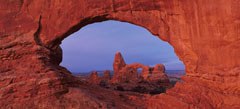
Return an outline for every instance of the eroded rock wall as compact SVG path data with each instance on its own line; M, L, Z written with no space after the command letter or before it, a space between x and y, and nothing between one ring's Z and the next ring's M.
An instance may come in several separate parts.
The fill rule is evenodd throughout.
M68 71L58 65L61 60L61 52L59 45L63 39L84 26L91 23L108 20L115 20L127 22L141 26L147 29L153 34L163 40L168 42L173 46L176 53L186 66L186 76L183 77L183 83L179 83L172 89L168 90L166 94L162 94L148 98L148 102L147 106L150 108L172 108L176 107L189 108L240 108L240 90L240 79L239 75L240 69L240 59L239 55L240 51L240 16L239 12L240 8L240 1L236 0L103 0L20 0L0 0L0 79L0 105L3 107L35 107L39 108L48 107L53 107L57 108L61 106L70 107L76 107L81 105L71 105L72 102L82 103L81 106L90 107L89 105L83 103L85 101L81 97L86 97L82 91L73 91L72 88L81 90L81 87L76 87L71 83L76 83L75 80ZM93 97L88 97L92 104L102 104ZM68 102L63 103L60 101L72 101ZM73 99L68 96L74 95Z

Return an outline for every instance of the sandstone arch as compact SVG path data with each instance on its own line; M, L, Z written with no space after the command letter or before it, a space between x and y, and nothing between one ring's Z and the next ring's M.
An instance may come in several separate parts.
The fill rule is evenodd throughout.
M176 106L186 108L239 108L240 89L239 87L240 81L239 77L240 67L240 60L239 55L240 51L239 36L240 15L238 11L240 8L240 2L236 0L139 0L70 0L66 1L52 0L53 1L45 0L0 0L0 62L1 63L0 70L0 105L3 107L20 107L23 105L26 107L47 107L52 106L57 108L61 105L68 107L72 102L61 103L61 101L74 101L80 104L74 106L87 106L81 98L88 95L81 94L84 93L76 89L76 80L65 70L57 65L61 62L61 51L58 46L65 37L84 26L91 23L108 20L110 19L132 23L146 28L153 34L165 41L169 42L174 48L176 53L185 64L187 73L185 77L183 78L184 82L178 84L172 89L165 94L152 97L148 99L147 107L151 108L156 107L161 108L171 108ZM96 98L88 97L93 105L98 103ZM71 95L79 95L72 98L68 97ZM75 89L70 88L75 87Z

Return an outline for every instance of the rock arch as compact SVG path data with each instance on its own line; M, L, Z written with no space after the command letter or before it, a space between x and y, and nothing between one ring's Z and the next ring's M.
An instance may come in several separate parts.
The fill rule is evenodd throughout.
M148 29L151 33L168 42L174 47L176 53L185 64L187 73L183 78L184 82L177 84L174 88L163 94L148 98L146 107L153 108L172 108L176 106L184 108L239 108L239 96L240 91L239 86L240 82L239 75L240 68L239 47L239 21L240 15L238 11L240 8L240 2L235 0L214 0L210 1L204 0L116 0L70 0L66 1L52 0L20 0L8 1L2 0L0 3L0 64L1 62L0 71L0 105L3 107L20 107L23 105L30 108L35 107L42 108L63 106L68 107L72 102L61 103L61 101L73 101L79 103L77 106L87 106L81 98L85 95L78 89L77 84L82 83L77 80L66 70L57 65L61 62L61 50L58 46L64 38L88 24L101 21L110 20L117 20L132 23ZM99 103L97 99L89 96L88 97L93 105ZM71 98L70 95L79 95Z

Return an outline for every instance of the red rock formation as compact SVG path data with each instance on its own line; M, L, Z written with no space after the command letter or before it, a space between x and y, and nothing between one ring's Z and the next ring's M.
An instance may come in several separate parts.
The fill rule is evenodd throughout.
M110 106L118 108L127 108L141 106L137 103L142 103L148 105L148 108L193 108L202 108L206 109L215 108L223 108L227 109L236 108L240 108L240 81L239 77L240 67L240 59L239 55L240 51L239 29L240 21L240 1L238 0L137 0L67 0L63 1L55 0L0 0L0 90L0 102L1 108L79 108L79 106L86 108L99 108L95 104L111 104L106 106ZM84 26L93 23L106 20L115 20L127 22L141 26L147 29L153 34L163 40L168 42L173 46L176 53L186 66L186 76L183 77L183 83L177 83L175 87L169 90L164 94L149 97L141 102L136 102L129 100L128 103L121 101L113 105L109 102L100 100L92 96L88 96L84 88L77 85L79 81L66 70L59 66L62 54L59 50L59 45L63 39ZM93 90L89 90L94 96L98 96ZM118 100L105 96L110 101ZM112 96L115 94L107 93ZM87 104L84 100L88 100ZM143 102L148 100L148 103ZM82 105L75 105L77 103Z
M148 66L144 66L142 69L141 75L144 80L146 80L150 77L148 76L151 76L150 71L150 67Z
M120 70L118 75L113 77L112 81L117 83L125 82L129 83L130 82L134 82L138 80L138 76L137 69L135 69L131 66L129 65L127 65ZM115 75L115 72L114 73Z
M98 77L98 72L94 71L90 74L89 81L90 83L95 84L99 84L101 80L99 76Z
M156 64L155 67L154 66L152 73L151 71L151 76L150 76L146 79L152 82L165 83L170 83L168 76L165 74L165 69L164 65L160 64Z
M118 76L121 69L126 66L126 64L120 52L117 52L115 55L113 66L114 74L114 76Z
M103 80L110 80L111 78L110 72L111 71L108 70L104 71L103 78Z
M162 64L157 64L154 66L153 73L165 73L165 66Z
M116 90L123 91L130 91L144 93L157 94L165 92L165 89L170 87L171 84L170 83L169 79L165 73L165 69L164 65L160 64L157 64L154 68L150 67L144 65L139 63L127 64L124 63L125 65L119 68L121 70L117 70L117 74L116 75L114 71L114 75L110 83L107 83L103 84L102 86L106 87L106 84L108 84L108 87L106 88L112 88ZM124 61L123 57L122 57L120 52L117 52L117 54L114 60L119 59L120 56L121 61ZM114 61L113 65L118 65L119 61ZM139 75L138 70L140 68L142 68L142 71Z

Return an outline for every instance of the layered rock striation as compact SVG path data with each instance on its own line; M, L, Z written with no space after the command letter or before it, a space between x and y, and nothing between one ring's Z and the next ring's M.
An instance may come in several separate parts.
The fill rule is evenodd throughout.
M67 108L97 108L101 107L130 108L141 106L147 108L189 108L202 108L206 109L219 108L231 109L236 108L240 108L240 78L240 56L239 58L240 48L239 30L240 24L240 1L236 0L103 0L67 0L63 1L55 0L0 0L0 94L0 104L2 108L58 108L62 107ZM143 102L132 102L137 99L126 101L119 101L115 104L110 103L115 100L108 96L115 94L109 92L105 99L98 99L100 93L95 93L90 87L82 87L83 83L64 68L59 66L62 56L60 45L62 40L81 28L89 24L107 20L114 20L128 22L145 28L157 37L171 44L178 57L182 60L186 67L186 76L182 77L183 82L176 84L174 88L170 89L166 93L148 97Z

